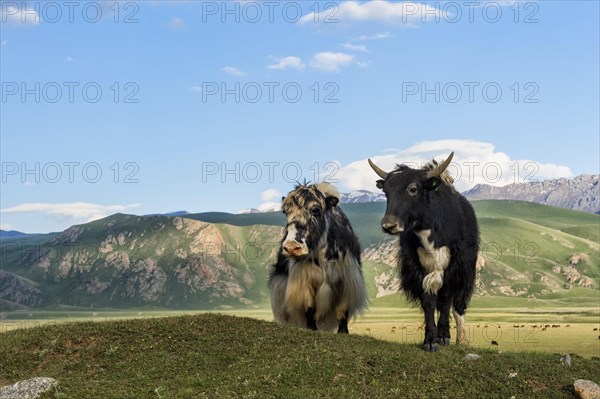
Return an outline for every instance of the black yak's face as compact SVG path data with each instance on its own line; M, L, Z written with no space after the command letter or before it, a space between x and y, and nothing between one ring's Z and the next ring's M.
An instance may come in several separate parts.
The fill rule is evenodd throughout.
M426 216L430 206L430 200L433 192L437 191L444 180L448 186L452 185L452 178L447 174L446 169L452 160L454 152L447 159L440 163L432 161L423 169L412 169L405 165L400 165L389 173L380 168L369 159L369 164L381 178L377 183L377 187L383 190L387 199L387 206L386 213L381 223L383 230L390 234L398 234L411 229Z
M387 202L386 214L382 220L381 225L384 231L389 234L399 234L404 231L410 229L420 220L421 220L427 211L429 200L429 193L440 185L441 181L439 177L428 177L426 170L417 170L401 165L395 170L387 175L387 179L377 180L377 186L383 190L386 196Z
M283 199L282 210L286 215L287 223L282 244L282 253L289 257L301 257L311 254L316 257L320 248L325 246L328 226L327 217L328 211L338 203L338 196L333 187L323 184L306 186L298 186Z

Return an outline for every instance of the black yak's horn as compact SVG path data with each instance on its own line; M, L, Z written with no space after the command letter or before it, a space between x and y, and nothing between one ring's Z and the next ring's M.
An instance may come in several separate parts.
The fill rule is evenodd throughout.
M369 164L372 168L381 178L385 180L388 176L388 173L383 170L376 165L369 159L368 160Z
M452 152L445 161L441 163L436 167L428 172L427 175L428 178L434 177L438 177L439 176L444 172L451 162L454 154L454 152Z

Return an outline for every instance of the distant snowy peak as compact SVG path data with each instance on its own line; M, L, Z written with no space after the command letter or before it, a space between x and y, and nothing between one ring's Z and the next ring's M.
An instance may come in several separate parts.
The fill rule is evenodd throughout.
M340 203L357 203L380 202L384 202L386 199L385 194L381 193L375 193L370 191L364 190L357 190L349 193L345 193L341 194L340 199Z
M263 213L263 211L261 211L255 208L247 208L249 209L244 209L238 212L238 214L248 214Z
M357 190L348 193L344 193L340 194L340 203L344 204L355 203L383 202L387 199L383 193L377 193L371 192L367 190ZM238 214L249 214L271 212L279 212L281 207L277 206L278 207L255 209L257 208L250 208L244 209L238 212Z

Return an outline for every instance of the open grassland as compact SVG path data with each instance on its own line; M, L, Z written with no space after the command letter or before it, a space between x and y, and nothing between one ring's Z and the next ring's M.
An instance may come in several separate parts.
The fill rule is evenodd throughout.
M280 327L274 323L256 319L207 314L202 315L103 322L85 322L19 330L3 334L0 351L3 366L0 370L0 385L40 375L59 379L59 388L44 398L160 398L207 398L220 397L259 398L342 398L355 397L386 398L399 396L417 398L459 398L474 397L497 398L575 398L572 386L574 379L582 378L599 382L600 359L583 359L574 354L572 367L561 366L558 354L522 353L463 347L452 345L432 354L421 351L417 345L396 343L357 334L347 336ZM482 356L476 360L464 360L465 354L474 352Z
M472 302L466 320L471 346L475 348L491 348L498 351L526 351L572 353L588 358L600 355L600 308L594 304L594 298L579 299L578 307L563 298L559 300L539 300L519 298L509 298L475 297ZM423 340L422 313L409 305L401 294L374 299L370 310L350 323L350 332L399 343L416 344ZM202 314L207 311L130 310L112 311L95 311L71 309L69 310L18 312L5 313L0 325L0 332L67 323L90 321L113 321ZM273 318L268 306L252 309L241 309L219 310L220 314L240 316L269 321ZM498 341L498 346L492 346L491 341Z

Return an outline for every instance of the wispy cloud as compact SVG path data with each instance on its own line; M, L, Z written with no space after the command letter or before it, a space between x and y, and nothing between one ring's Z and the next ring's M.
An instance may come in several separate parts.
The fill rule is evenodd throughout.
M353 0L350 0L339 3L336 13L334 17L341 23L353 21L358 21L365 22L370 21L383 22L401 25L412 25L422 21L421 16L425 15L431 19L442 16L445 12L435 7L424 3L408 2L395 2L384 0L377 0L361 2ZM325 10L315 15L317 12L309 13L301 18L299 22L304 23L314 21L324 21L327 17L331 18L331 10Z
M226 66L222 68L222 71L234 76L245 76L248 74L247 73L236 67L232 66Z
M128 209L139 207L137 203L125 205L105 205L82 202L73 202L71 203L26 203L4 209L0 209L0 213L8 214L23 213L40 213L49 215L66 217L70 219L74 222L88 222L102 218L117 212L122 212Z
M573 175L569 167L552 163L543 163L525 159L514 159L504 152L497 151L494 145L490 143L470 140L438 140L436 141L425 141L403 150L382 151L387 153L383 155L374 155L370 157L375 163L385 170L392 170L397 164L404 163L413 167L419 167L434 158L438 160L445 159L453 150L455 153L453 161L448 170L455 180L455 185L459 191L467 190L478 184L489 184L495 186L503 186L511 183L525 181L525 178L542 180L554 178L569 177ZM337 176L343 189L354 190L360 189L375 190L375 182L377 177L368 164L367 159L362 159L341 167Z
M13 25L38 25L40 22L40 16L34 8L25 6L26 2L4 2L0 10L0 21L3 23L7 23Z
M275 63L267 66L268 69L281 70L291 69L295 69L300 71L304 70L305 66L300 57L292 56L288 56L283 58L275 58Z
M339 72L341 68L350 64L354 61L355 57L349 54L338 52L319 52L312 57L309 64L311 68L323 71L330 72Z
M378 33L371 35L361 35L354 39L357 41L362 41L381 40L395 38L395 36L388 32L384 32L382 33Z
M0 229L3 230L7 231L14 230L14 227L12 225L3 223L1 224L0 225Z
M368 50L365 44L354 44L346 42L347 43L342 43L341 46L346 49L353 51L367 52Z
M169 27L174 30L180 30L184 28L185 28L185 24L183 20L181 18L177 17L173 17L169 22Z

